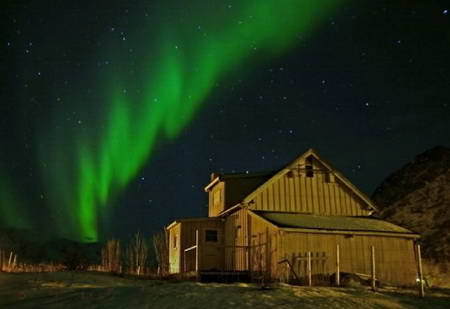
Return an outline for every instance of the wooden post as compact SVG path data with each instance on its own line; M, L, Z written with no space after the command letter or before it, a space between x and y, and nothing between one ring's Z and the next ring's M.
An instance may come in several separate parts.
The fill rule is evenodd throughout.
M251 216L247 214L247 232L246 230L247 236L247 248L246 252L247 256L247 271L251 272L251 237L252 239L251 230Z
M419 296L423 298L425 294L424 293L424 288L423 271L422 266L421 251L421 247L418 243L417 247L418 265L419 276L420 284Z
M266 231L265 239L266 237L265 256L265 264L264 277L270 277L271 275L271 258L270 254L271 250L271 242L269 238L269 230L267 226Z
M184 250L183 257L183 272L187 272L187 268L186 255L186 250Z
M199 270L199 232L197 228L196 233L196 256L195 267L195 271L198 272Z
M376 276L375 259L375 250L374 246L371 246L371 286L373 291L377 290L376 289Z
M312 252L308 251L307 256L307 264L308 280L308 286L312 287L312 275L311 258L311 253Z
M340 249L339 244L337 244L336 249L336 278L335 276L336 282L336 286L340 286Z

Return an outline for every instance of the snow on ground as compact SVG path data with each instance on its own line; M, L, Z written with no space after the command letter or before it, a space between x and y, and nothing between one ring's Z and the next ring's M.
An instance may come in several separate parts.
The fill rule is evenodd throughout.
M383 289L375 293L364 287L348 288L310 287L304 287L281 284L267 290L261 290L257 285L242 283L227 284L186 282L173 282L150 280L121 278L107 274L89 273L57 272L59 273L24 273L18 274L0 273L0 308L20 309L25 308L81 308L85 309L102 308L156 308L160 309L171 308L196 308L200 309L233 308L275 308L279 309L304 308L450 308L450 289L435 290L429 293L425 299L418 298L417 291L393 289Z

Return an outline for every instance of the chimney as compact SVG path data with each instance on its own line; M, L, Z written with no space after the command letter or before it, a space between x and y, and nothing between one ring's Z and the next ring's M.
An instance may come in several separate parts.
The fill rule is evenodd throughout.
M213 172L212 174L211 172L211 177L210 175L211 178L210 179L212 182L215 178L219 177L219 174Z

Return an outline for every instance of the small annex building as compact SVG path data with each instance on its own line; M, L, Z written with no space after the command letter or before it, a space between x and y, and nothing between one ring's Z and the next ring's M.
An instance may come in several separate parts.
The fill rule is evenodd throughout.
M308 273L317 281L330 279L337 271L337 260L339 260L339 272L358 274L365 277L371 274L372 260L372 249L374 253L377 279L384 283L402 285L414 285L417 277L415 242L420 236L402 227L373 217L378 210L371 200L325 160L315 150L310 149L280 170L268 173L236 174L212 174L210 182L205 188L209 198L208 217L179 219L167 226L169 241L169 273L247 272L254 274L264 273L274 279L305 282Z

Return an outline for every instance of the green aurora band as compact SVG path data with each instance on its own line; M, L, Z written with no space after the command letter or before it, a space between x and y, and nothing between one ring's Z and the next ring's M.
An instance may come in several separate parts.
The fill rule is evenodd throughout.
M48 185L51 211L58 212L57 230L65 232L65 236L81 241L97 241L101 233L100 224L108 214L109 205L117 194L121 192L148 161L159 139L175 139L190 122L218 81L231 75L237 70L243 72L241 66L255 65L256 61L266 60L279 55L312 34L317 27L341 1L325 0L247 0L233 6L213 4L209 0L189 2L189 9L180 9L166 2L159 7L150 25L139 26L136 36L143 44L152 44L141 53L147 53L137 77L128 79L125 73L126 66L108 74L110 98L106 98L102 106L106 110L97 117L96 129L73 133L53 133L52 143L46 142L42 152L49 165L45 170L45 180ZM142 37L146 27L154 29L150 37ZM141 85L139 93L123 90L137 88L136 84Z
M0 169L0 225L11 228L17 228L22 229L31 227L28 216L22 209L23 203L18 198L20 195L15 191L6 174Z

